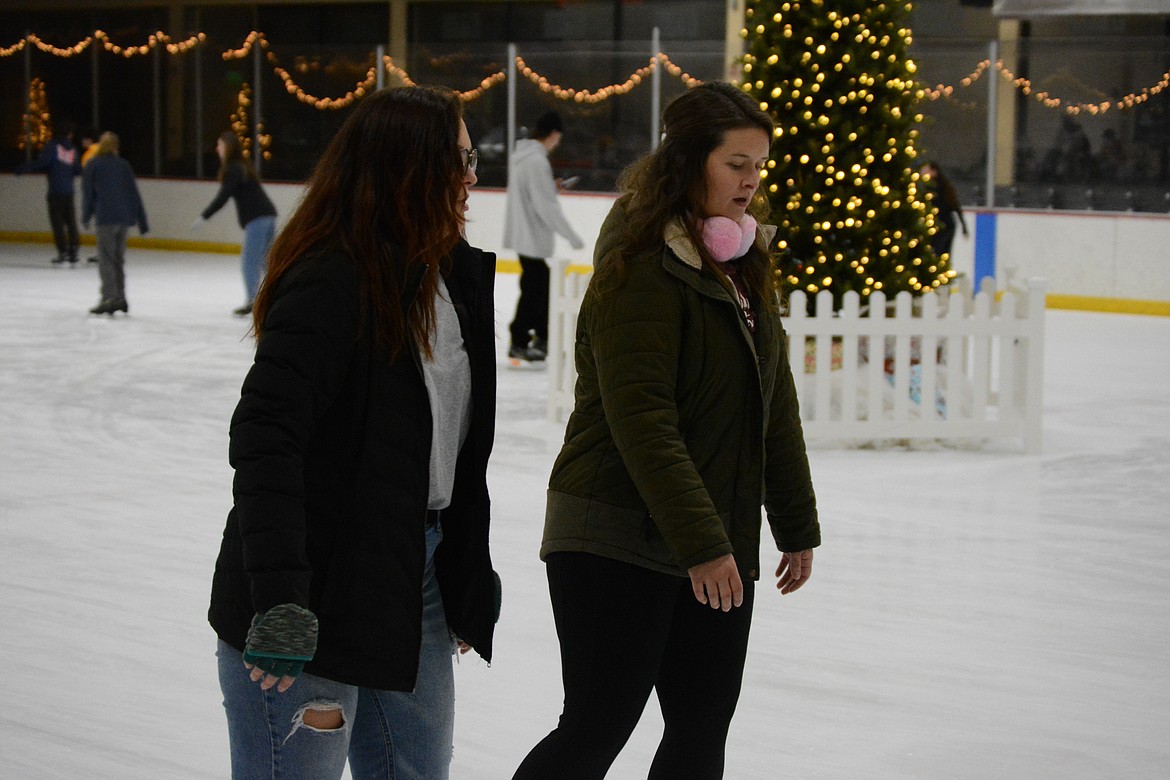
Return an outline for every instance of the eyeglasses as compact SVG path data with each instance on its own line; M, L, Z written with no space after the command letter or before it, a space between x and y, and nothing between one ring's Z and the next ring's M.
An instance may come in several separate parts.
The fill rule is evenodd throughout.
M478 150L474 148L469 149L461 148L459 150L462 162L464 175L476 172L478 161Z

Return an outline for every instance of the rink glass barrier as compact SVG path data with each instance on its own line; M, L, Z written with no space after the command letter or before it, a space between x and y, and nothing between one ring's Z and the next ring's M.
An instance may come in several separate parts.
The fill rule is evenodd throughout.
M971 39L916 38L911 49L923 86L955 85L952 95L922 102L920 157L938 160L968 206L989 206L987 166L995 164L994 207L1170 212L1170 88L1131 109L1068 114L1068 104L1103 104L1156 86L1170 64L1170 37L1029 38L999 45L1005 67L1066 104L1052 108L1025 94L991 67L967 87L959 86L989 54L988 43ZM212 179L218 168L213 142L238 113L244 83L252 90L243 120L250 125L259 109L270 144L260 166L265 181L303 182L350 109L325 110L298 100L275 73L268 54L311 96L341 99L365 79L377 51L367 43L303 44L270 13L260 20L270 44L258 68L252 55L225 60L223 52L241 47L239 9L202 8L199 20L207 42L182 55L119 57L103 51L65 58L31 50L31 73L43 81L54 115L74 114L83 126L96 114L100 126L120 133L123 153L140 176ZM558 177L580 177L579 191L612 192L620 170L651 148L652 114L687 88L682 81L664 70L657 82L648 76L630 91L593 104L556 98L519 74L515 84L517 139L544 110L560 110L568 132L552 159ZM481 39L440 35L441 23L422 25L410 43L405 69L414 81L472 90L485 78L508 68L508 41L491 38L491 15L479 8L475 26ZM650 60L650 38L619 43L574 40L516 43L519 55L535 70L557 85L591 90L622 82ZM479 180L486 186L505 186L509 85L503 81L466 104L467 123L480 154ZM25 158L19 147L26 85L23 53L0 60L0 163L9 170ZM725 77L722 39L681 38L670 28L660 32L660 49L692 76L705 80ZM988 162L988 123L997 128L996 160ZM989 81L998 78L996 112L989 111ZM383 10L372 13L367 31L385 23ZM402 83L387 73L386 85Z
M1012 75L1029 80L1033 95L1026 95L1003 75L989 68L969 86L956 89L950 96L923 102L922 149L927 156L938 160L959 191L963 204L987 207L988 121L992 115L998 127L994 206L1000 208L1170 212L1170 89L1162 89L1134 108L1119 109L1116 104L1126 97L1156 90L1170 65L1170 37L1130 37L1123 38L1026 38L1014 44L1000 42L998 55ZM911 50L925 86L958 85L990 51L984 43L915 42ZM998 78L997 112L989 112L989 79ZM1047 106L1035 96L1040 91L1063 101L1059 107ZM1081 109L1070 114L1069 105Z

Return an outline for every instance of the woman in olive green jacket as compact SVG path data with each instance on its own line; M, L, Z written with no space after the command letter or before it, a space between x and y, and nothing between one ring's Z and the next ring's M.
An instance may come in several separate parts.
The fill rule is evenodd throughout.
M744 92L728 84L707 83L677 98L665 111L662 146L626 173L622 196L603 225L595 254L596 271L579 313L575 358L578 375L575 406L550 481L542 554L546 564L561 650L565 703L559 725L526 757L515 778L602 778L638 721L651 690L657 691L666 727L649 778L722 778L724 745L740 689L759 559L762 505L780 555L777 588L788 594L807 582L820 532L791 371L767 249L775 230L748 214L764 206L755 196L772 138L772 122Z

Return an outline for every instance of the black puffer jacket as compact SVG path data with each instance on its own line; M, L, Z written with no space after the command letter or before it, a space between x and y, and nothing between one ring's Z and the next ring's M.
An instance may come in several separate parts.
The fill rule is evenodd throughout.
M408 346L395 362L374 344L370 327L360 328L356 269L344 254L305 258L280 281L231 425L230 461L235 470L235 506L229 514L214 578L209 619L221 639L242 651L253 614L285 602L311 608L320 622L319 650L305 671L340 682L391 691L414 688L420 647L426 512L432 420L417 350ZM470 363L473 396L471 427L458 459L452 504L442 515L444 538L436 553L436 567L450 629L489 661L499 593L488 550L490 508L485 473L494 435L495 385L494 332L494 256L460 243L447 285L456 307ZM409 306L421 276L403 300Z

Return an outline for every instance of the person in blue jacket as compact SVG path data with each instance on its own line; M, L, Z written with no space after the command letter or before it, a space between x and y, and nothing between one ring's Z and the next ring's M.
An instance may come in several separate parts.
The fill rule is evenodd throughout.
M132 226L137 225L141 234L148 233L148 224L143 202L130 164L119 155L119 137L111 132L103 132L98 142L96 154L84 168L82 222L88 228L90 221L94 219L101 284L101 300L89 313L113 315L117 310L128 314L128 305L126 300L124 264L128 230Z
M73 142L73 126L67 122L58 125L56 133L36 158L18 167L15 174L44 171L48 179L48 192L47 197L49 218L58 254L50 261L56 265L67 262L72 265L78 262L79 233L74 198L74 178L82 173L81 154Z
M240 140L234 132L228 131L221 134L216 144L216 151L222 163L219 173L220 188L214 199L203 211L193 227L200 226L224 206L230 198L235 201L238 221L244 232L241 254L241 264L246 294L245 304L233 311L238 316L246 316L252 312L254 300L265 272L268 252L274 240L277 210L262 187L255 169L250 160L244 157Z

